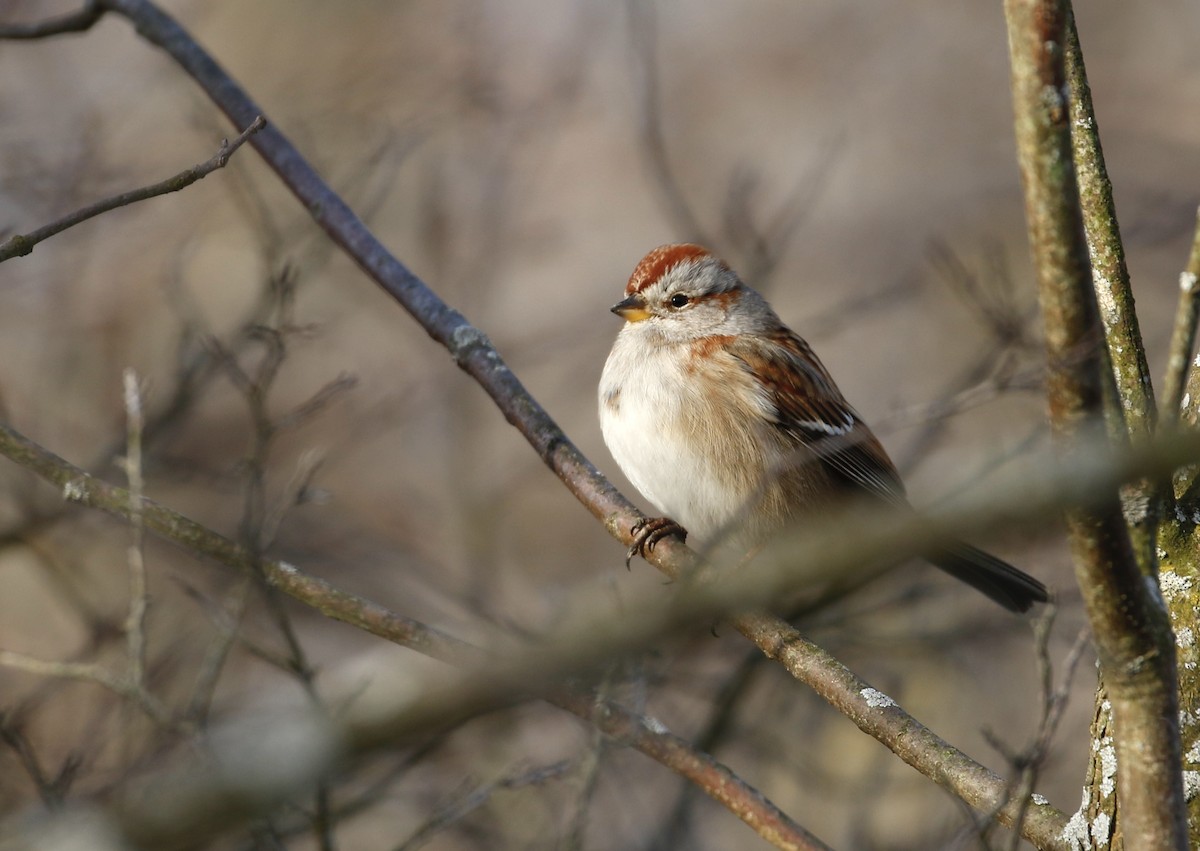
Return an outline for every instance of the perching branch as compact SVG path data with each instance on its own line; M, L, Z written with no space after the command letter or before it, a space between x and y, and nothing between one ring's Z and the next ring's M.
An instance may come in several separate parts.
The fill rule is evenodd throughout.
M1091 278L1074 169L1063 47L1068 35L1069 4L1052 0L1006 0L1017 145L1026 202L1026 215L1042 307L1049 364L1048 389L1052 428L1061 453L1077 459L1088 447L1102 413L1102 382L1107 380L1103 331ZM1130 847L1185 849L1188 845L1181 771L1174 641L1164 609L1151 596L1137 564L1117 492L1113 490L1094 508L1069 510L1067 516L1076 573L1097 646L1101 670L1119 726L1116 738L1119 798L1126 840Z
M37 244L59 233L106 212L135 203L181 190L202 179L214 171L224 167L234 152L266 125L261 115L254 118L239 135L231 141L224 139L218 152L211 158L160 182L113 196L85 207L27 234L17 234L0 243L0 263L15 257L29 255Z

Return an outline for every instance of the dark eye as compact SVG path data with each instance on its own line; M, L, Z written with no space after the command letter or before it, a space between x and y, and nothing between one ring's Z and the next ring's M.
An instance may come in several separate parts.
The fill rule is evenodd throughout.
M690 298L686 294L679 293L672 296L669 303L673 308L681 308L685 306L690 302Z

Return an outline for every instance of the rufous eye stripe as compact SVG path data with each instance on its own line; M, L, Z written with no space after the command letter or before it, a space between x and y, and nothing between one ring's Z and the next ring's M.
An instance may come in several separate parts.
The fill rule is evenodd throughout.
M625 290L627 296L641 292L658 280L671 269L681 263L712 256L706 248L693 244L669 244L658 247L647 254L638 264L631 276Z

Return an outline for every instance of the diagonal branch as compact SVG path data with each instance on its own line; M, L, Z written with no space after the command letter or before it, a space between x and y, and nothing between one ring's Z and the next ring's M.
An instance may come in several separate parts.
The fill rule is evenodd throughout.
M85 0L82 6L73 12L31 23L22 23L0 24L0 39L23 40L39 39L63 34L84 32L90 29L102 16L103 12L97 0Z
M327 185L281 131L270 123L249 141L331 239L385 291L401 304L434 340L445 346L460 367L474 378L568 489L626 545L632 541L629 531L642 515L608 482L568 438L504 362L485 334L442 300L383 246L352 209ZM103 7L129 19L143 38L166 51L237 126L246 126L265 111L171 18L148 0L99 0Z
M37 244L59 233L106 212L135 203L182 190L226 165L233 153L264 126L264 120L260 114L250 122L246 129L231 141L225 139L214 156L165 180L143 187L116 195L87 206L27 234L15 234L0 244L0 263L15 257L29 255Z

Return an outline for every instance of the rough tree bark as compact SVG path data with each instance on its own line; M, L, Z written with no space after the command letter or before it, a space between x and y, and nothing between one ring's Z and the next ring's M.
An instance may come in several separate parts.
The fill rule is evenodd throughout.
M1088 152L1085 137L1071 132L1072 122L1095 121L1077 110L1090 107L1069 2L1052 0L1006 0L1016 135L1049 361L1048 392L1052 429L1061 454L1080 459L1100 442L1106 397L1121 403L1108 409L1120 427L1108 431L1120 441L1147 436L1155 421L1136 321L1099 146ZM1073 840L1082 846L1115 847L1128 838L1130 848L1187 849L1184 790L1182 785L1174 637L1154 576L1155 485L1146 482L1121 499L1116 492L1098 508L1070 510L1067 519L1077 576L1099 656L1102 687L1098 690L1092 764ZM1086 163L1082 203L1074 158ZM1073 73L1068 84L1067 54L1074 51ZM1087 221L1080 206L1088 203ZM1093 282L1093 260L1099 273Z

